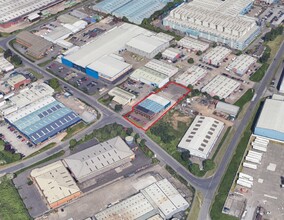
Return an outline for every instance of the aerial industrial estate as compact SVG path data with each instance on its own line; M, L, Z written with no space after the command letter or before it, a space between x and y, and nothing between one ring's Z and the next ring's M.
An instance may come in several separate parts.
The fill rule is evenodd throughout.
M244 220L273 219L282 220L284 215L284 172L283 168L284 114L284 8L283 1L223 0L101 0L48 0L44 1L24 0L5 0L0 3L0 167L0 220L44 219L75 220L139 220L196 219L201 220L240 219Z

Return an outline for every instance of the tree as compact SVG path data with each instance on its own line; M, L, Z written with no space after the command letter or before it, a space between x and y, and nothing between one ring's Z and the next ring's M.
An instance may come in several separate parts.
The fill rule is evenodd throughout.
M199 96L201 92L197 89L193 89L191 92L191 95L192 97Z
M117 112L121 111L123 107L122 106L121 104L116 104L114 110Z
M9 49L7 49L4 53L4 58L6 59L12 56L12 51Z
M212 97L214 98L212 99L220 100L220 97L216 95Z
M22 62L21 58L17 55L13 55L11 58L11 62L16 65L21 65L22 63Z
M212 46L214 49L217 45L217 43L215 42L213 42Z
M71 139L69 142L70 147L73 147L77 145L77 140L75 139Z
M194 63L194 59L193 58L189 58L187 62L190 64L193 64Z
M187 150L186 150L182 152L181 155L181 159L184 161L188 161L188 160L190 157L190 152Z
M202 56L202 51L198 50L196 53L196 55L200 56L201 54Z
M139 144L140 147L145 147L146 145L146 140L144 139L142 139Z
M127 135L131 135L133 133L133 129L134 128L131 127L127 128L126 133Z
M59 82L57 78L53 78L49 80L49 85L55 90L57 90L60 86Z
M193 89L193 85L189 84L187 87L188 89L192 90Z
M138 133L137 132L134 136L135 141L137 142L137 141L140 137Z
M162 53L160 51L154 58L159 60L160 59L162 58Z
M203 161L203 167L204 171L208 171L214 169L215 168L215 164L213 160L211 159L207 159Z

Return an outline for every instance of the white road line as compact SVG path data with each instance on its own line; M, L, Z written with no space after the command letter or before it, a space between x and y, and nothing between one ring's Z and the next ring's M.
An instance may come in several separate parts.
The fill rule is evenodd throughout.
M277 197L265 194L264 193L264 197L272 198L273 199L277 200Z

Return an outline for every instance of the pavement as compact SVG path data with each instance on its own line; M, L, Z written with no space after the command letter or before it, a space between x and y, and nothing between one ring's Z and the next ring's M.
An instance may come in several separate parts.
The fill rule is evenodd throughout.
M121 124L127 127L133 127L134 131L147 141L147 145L155 154L159 160L170 166L194 187L203 193L204 198L199 217L202 220L210 218L209 214L211 203L214 198L215 193L219 185L233 154L242 134L253 114L267 86L270 82L284 53L284 45L283 42L276 56L269 68L261 83L256 86L255 91L256 96L254 98L251 102L247 110L243 119L238 126L236 131L215 174L211 177L207 178L198 178L193 175L184 167L153 141L141 130L135 127L120 115L109 109L98 102L95 97L90 96L66 83L66 82L58 78L61 84L70 89L75 96L98 110L101 115L100 120L95 124L89 127L83 131L75 135L73 138L79 139L84 135L92 131L92 130L114 122ZM67 140L57 146L34 157L10 166L0 170L0 174L7 173L11 173L23 168L31 165L63 149L68 151L69 144ZM20 54L17 54L22 58L24 65L28 66L39 72L41 74L47 77L53 78L55 76L28 60ZM12 49L8 43L12 39L16 36L12 36L1 41L0 42L0 46L5 49L9 48L16 54L18 53Z

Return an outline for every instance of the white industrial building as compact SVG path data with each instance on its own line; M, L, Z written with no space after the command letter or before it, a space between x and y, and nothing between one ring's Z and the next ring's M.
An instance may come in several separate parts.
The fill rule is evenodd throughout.
M171 47L167 49L163 52L162 53L162 57L165 59L167 59L174 62L175 61L176 61L181 57L182 53L181 51L175 48L171 48Z
M67 28L66 28L62 26L59 26L55 28L48 33L42 36L45 39L51 42L56 44L57 42L58 41L63 40L69 37L72 33L72 31Z
M158 37L154 35L147 36L147 35L142 34L133 38L129 41L126 44L126 49L131 52L146 58L151 59L153 58L159 53L166 49L170 45L168 40L163 39Z
M213 65L218 66L222 63L225 58L230 55L231 51L230 49L220 46L216 46L218 47L213 48L207 53L202 57L202 61L209 64Z
M166 75L169 77L171 77L175 75L179 70L178 68L168 63L166 63L162 61L155 59L151 59L147 64L146 62L145 67L149 68L156 71Z
M8 61L4 58L5 57L1 55L0 58L0 71L3 72L8 72L14 69L14 65L13 65Z
M79 182L83 182L105 172L118 167L127 163L131 161L135 158L135 154L132 151L122 139L119 136L91 147L77 153L69 156L63 159L64 164L71 172L75 179Z
M245 74L249 69L249 68L257 62L257 59L251 56L245 54L241 54L243 55L237 56L237 58L233 61L231 62L227 68L228 70L233 72L241 76Z
M229 115L233 117L236 117L239 111L240 107L238 106L223 102L219 101L216 106L216 111L224 113Z
M132 69L132 65L129 64L120 59L117 59L118 57L110 55L106 55L98 59L88 66L88 68L92 69L96 69L100 77L100 78L104 79L108 81L114 81L120 77L127 73Z
M113 99L111 99L119 104L124 105L128 104L137 97L133 94L118 87L115 87L113 88L107 93L111 96L113 96Z
M209 43L203 42L199 40L189 37L186 37L182 38L179 42L178 40L177 45L181 46L188 49L188 50L197 51L195 52L199 51L203 52L207 50L209 47L210 46Z
M279 90L280 93L284 93L284 78L283 78L280 85Z
M279 98L275 99L271 98L273 99L266 99L257 122L254 130L254 134L260 136L270 139L278 140L280 141L284 141L284 113L283 115L284 109L284 101Z
M191 86L193 86L201 80L206 76L207 72L206 70L200 67L196 66L191 66L191 67L186 70L186 71L181 74L179 74L177 78L175 80L176 82L185 86L193 85Z
M224 127L224 123L213 118L204 116L197 116L194 120L178 145L178 147L182 150L187 150L189 151L191 155L205 159L207 159L210 153L222 131Z
M142 67L140 68L135 70L130 76L131 79L133 80L142 82L146 84L154 86L160 88L164 86L168 81L169 83L169 77L166 75L155 70L146 67Z
M158 220L163 219L169 219L175 214L179 212L184 211L189 207L189 203L184 199L178 191L167 179L163 179L150 185L143 189L137 194L126 199L98 213L94 216L96 220L106 220L129 219L133 220L144 219Z
M206 92L207 93L211 96L217 96L221 99L224 98L224 99L230 96L230 94L237 90L240 87L241 83L234 80L225 76L221 75L218 75L205 86L201 89L202 92Z
M175 29L195 38L200 38L224 44L234 49L243 50L253 41L260 32L260 28L257 24L257 19L255 18L244 15L250 10L253 4L253 0L228 0L224 1L206 0L194 0L187 3L184 3L173 9L167 17L163 19L163 25L169 28Z

